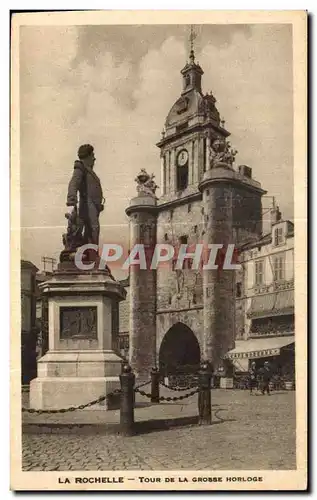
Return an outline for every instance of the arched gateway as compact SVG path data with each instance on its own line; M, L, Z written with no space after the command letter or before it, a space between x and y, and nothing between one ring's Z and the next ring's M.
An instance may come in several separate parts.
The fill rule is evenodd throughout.
M196 371L199 366L200 360L200 347L197 338L191 329L183 323L178 322L169 329L165 335L162 341L159 352L159 362L160 372L166 375L184 372L191 372Z

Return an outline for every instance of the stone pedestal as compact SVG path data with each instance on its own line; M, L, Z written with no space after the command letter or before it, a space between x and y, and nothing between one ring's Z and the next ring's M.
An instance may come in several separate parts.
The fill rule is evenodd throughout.
M30 383L30 407L38 409L58 409L87 403L120 388L119 377L122 359L118 354L119 301L124 300L126 295L124 288L110 277L109 273L101 271L81 272L68 270L55 272L50 280L42 284L42 293L48 296L49 318L49 351L38 362L38 377ZM112 408L119 406L118 398L108 398L105 402L92 406L91 409Z

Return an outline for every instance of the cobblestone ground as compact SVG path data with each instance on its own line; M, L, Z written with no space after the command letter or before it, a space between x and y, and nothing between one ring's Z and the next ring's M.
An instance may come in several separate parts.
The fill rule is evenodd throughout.
M247 391L215 390L212 393L214 407L212 426L199 426L195 425L171 428L170 430L157 430L126 438L116 434L98 432L87 435L70 433L52 434L23 434L23 470L61 470L164 470L168 469L207 470L296 469L295 446L295 392L287 392L273 393L269 396L256 395L250 396ZM197 396L193 396L187 407L186 414L196 414ZM150 407L153 413L164 412L164 405ZM183 407L179 405L177 411L181 414Z

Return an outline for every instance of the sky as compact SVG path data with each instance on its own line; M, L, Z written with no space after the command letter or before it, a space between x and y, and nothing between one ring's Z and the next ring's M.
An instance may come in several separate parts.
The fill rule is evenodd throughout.
M67 189L78 147L82 143L93 143L96 159L95 170L101 180L106 200L105 210L101 215L101 242L128 244L128 219L124 211L136 191L134 180L141 167L156 175L156 181L160 186L160 156L156 144L160 138L165 119L170 109L181 93L182 83L180 72L188 59L189 45L188 41L189 25L162 25L104 26L24 26L20 28L20 128L21 230L22 258L31 261L42 269L41 256L58 258L62 248L62 233L66 230L65 208ZM293 220L293 156L292 25L257 24L253 25L210 25L196 26L197 37L195 43L196 59L204 70L202 85L204 93L212 91L217 100L217 107L231 134L230 143L239 151L235 163L252 166L254 177L271 196L275 196L284 218ZM263 198L264 209L270 205L271 198Z

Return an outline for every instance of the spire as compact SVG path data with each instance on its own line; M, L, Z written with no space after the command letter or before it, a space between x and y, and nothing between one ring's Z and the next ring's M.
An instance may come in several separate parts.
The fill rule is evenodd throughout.
M196 39L197 35L194 29L193 25L191 25L190 28L190 33L189 37L190 45L190 54L189 58L191 63L193 63L195 62L194 45L194 40Z

